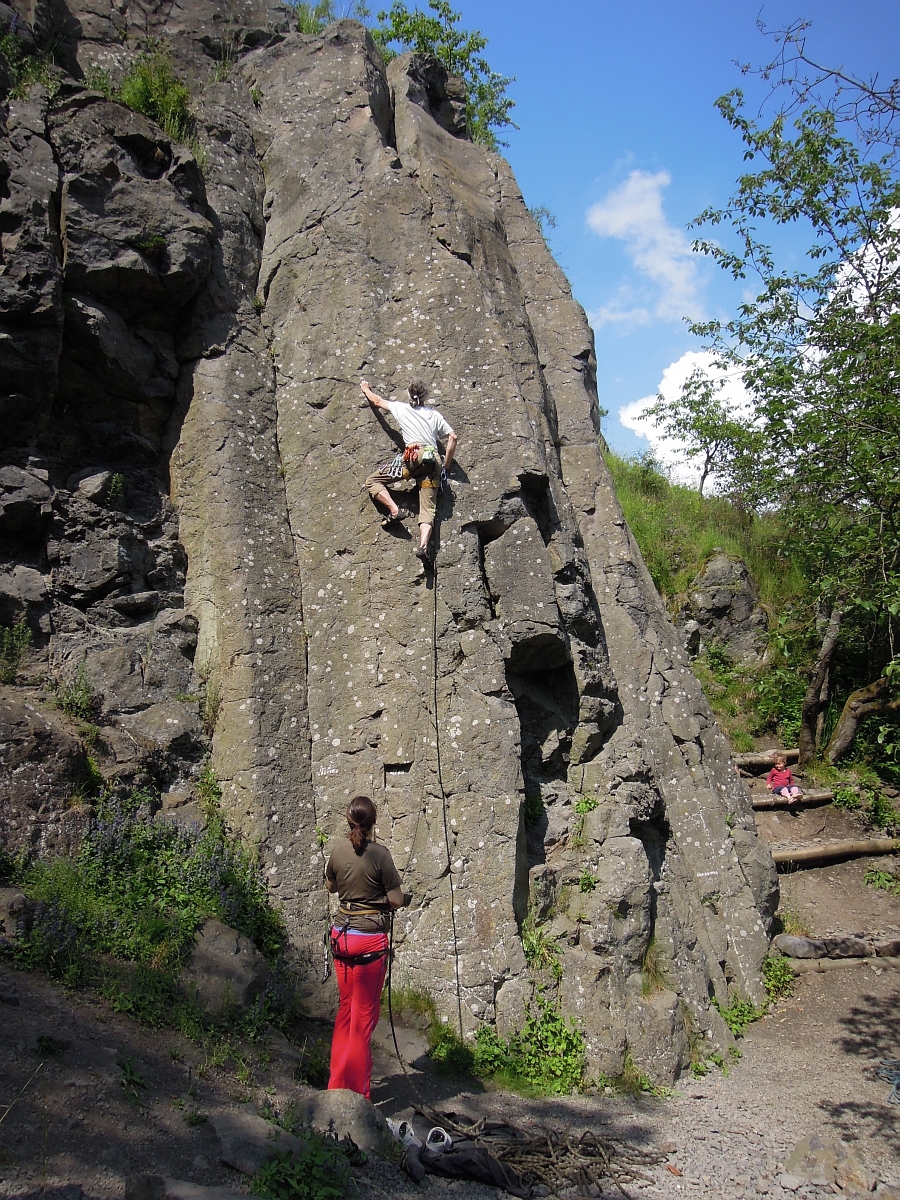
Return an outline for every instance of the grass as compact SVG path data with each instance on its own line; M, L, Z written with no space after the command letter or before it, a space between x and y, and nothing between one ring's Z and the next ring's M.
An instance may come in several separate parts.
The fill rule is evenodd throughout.
M650 459L626 459L609 452L606 458L625 517L636 539L656 587L668 602L687 591L696 575L717 551L744 560L756 583L762 603L774 611L783 611L804 589L802 577L790 560L780 553L781 534L775 517L759 517L743 512L727 500L717 497L701 497L695 489L671 483Z
M73 678L67 682L57 685L55 693L56 701L62 711L73 721L93 725L101 709L101 699L94 691L87 674L85 663L81 662Z
M10 627L0 627L0 683L7 685L15 682L22 660L32 641L32 632L24 620Z
M626 1046L622 1070L619 1076L612 1082L612 1086L625 1094L637 1097L643 1095L649 1095L659 1098L669 1098L673 1093L671 1089L653 1084L649 1077L639 1069L633 1058L630 1049Z
M194 133L194 122L190 110L190 92L186 85L175 74L167 53L162 48L155 48L142 55L124 76L115 98L128 107L155 122L175 141L188 143Z
M536 971L548 971L556 980L562 977L562 968L559 958L557 943L547 935L538 925L534 911L530 909L522 925L521 936L524 955L530 968Z
M651 937L644 955L642 966L642 995L646 997L670 988L671 984L667 973L665 960L656 941L655 937Z
M790 908L785 908L778 915L781 925L780 931L791 936L802 937L811 937L810 927L796 911Z
M59 79L55 70L56 65L53 50L46 52L39 51L29 52L20 37L15 32L7 32L0 40L0 54L6 62L11 81L11 97L18 99L26 99L33 84L40 84L44 86L51 102L59 91Z

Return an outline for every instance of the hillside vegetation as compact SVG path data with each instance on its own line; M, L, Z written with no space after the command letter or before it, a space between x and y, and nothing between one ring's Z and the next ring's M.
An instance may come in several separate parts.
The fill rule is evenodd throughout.
M748 565L769 618L770 634L763 664L736 663L722 645L707 646L693 664L712 706L736 751L753 750L759 739L796 746L808 673L815 660L822 637L823 614L816 604L816 590L785 552L783 534L777 513L756 514L721 496L704 497L692 488L672 483L650 456L629 459L611 453L606 456L622 507L654 582L674 618L695 579L716 551L740 558ZM812 774L824 782L844 782L877 792L880 784L900 784L900 726L895 718L875 714L862 722L851 751L838 770L819 761L810 765ZM826 743L846 700L867 670L863 636L852 637L850 621L832 665L830 696L823 715L821 744Z

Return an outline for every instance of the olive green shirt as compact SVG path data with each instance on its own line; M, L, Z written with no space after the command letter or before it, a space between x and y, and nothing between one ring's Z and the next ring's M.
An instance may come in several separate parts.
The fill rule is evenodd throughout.
M389 928L391 907L386 900L387 892L401 887L401 880L390 853L383 845L368 841L361 854L357 855L348 837L340 840L332 853L326 868L326 880L337 885L341 917L349 917L349 927L364 932L383 932ZM381 908L380 914L353 912L355 905Z

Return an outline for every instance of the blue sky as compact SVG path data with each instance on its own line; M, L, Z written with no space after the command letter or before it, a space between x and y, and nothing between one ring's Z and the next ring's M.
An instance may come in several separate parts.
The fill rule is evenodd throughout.
M760 4L758 0L556 0L553 5L533 0L455 0L463 28L478 28L490 39L486 55L493 69L517 78L511 89L519 131L509 131L507 154L529 206L545 205L558 220L549 236L551 247L595 326L600 402L610 412L603 429L614 449L629 453L649 445L618 421L619 409L657 391L666 370L700 347L680 318L686 314L727 317L740 300L740 290L711 263L687 252L689 220L707 206L724 204L742 167L742 144L713 107L716 98L737 85L760 99L759 83L743 78L734 61L761 63L773 54L773 43L756 29L758 14L773 29L802 17L813 22L806 48L816 59L866 77L877 70L885 80L900 75L900 4L895 0L801 0Z

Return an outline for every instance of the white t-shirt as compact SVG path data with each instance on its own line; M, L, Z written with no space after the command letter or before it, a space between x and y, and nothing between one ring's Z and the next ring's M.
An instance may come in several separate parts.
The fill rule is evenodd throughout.
M423 445L437 445L439 437L445 437L455 432L439 412L434 408L416 407L403 401L388 401L388 408L399 426L406 446L416 442Z

